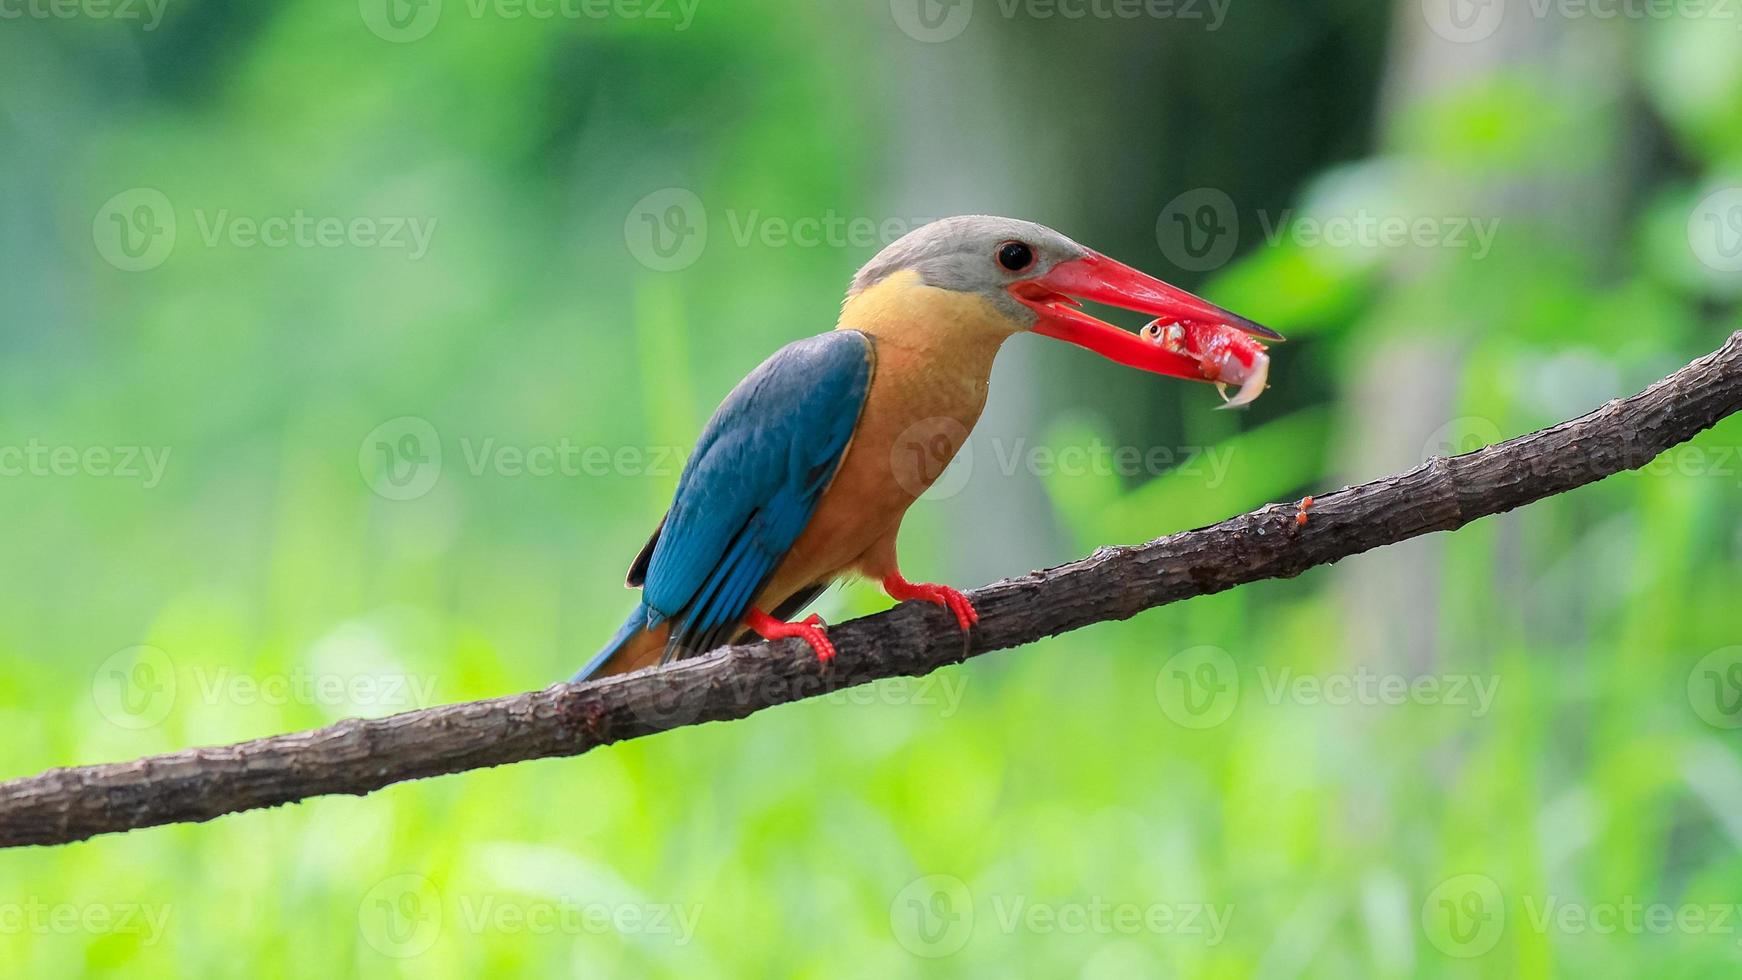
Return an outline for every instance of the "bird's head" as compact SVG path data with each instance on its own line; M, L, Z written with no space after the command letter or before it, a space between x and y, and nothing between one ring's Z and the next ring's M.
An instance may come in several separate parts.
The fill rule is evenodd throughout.
M1200 360L1103 321L1079 309L1084 300L1140 312L1165 323L1175 322L1225 326L1258 338L1279 342L1282 335L1092 250L1043 225L1017 219L978 215L947 218L922 226L887 246L858 272L849 291L849 302L886 282L899 281L983 300L990 323L1008 333L1030 331L1085 347L1119 363L1160 374L1206 381Z

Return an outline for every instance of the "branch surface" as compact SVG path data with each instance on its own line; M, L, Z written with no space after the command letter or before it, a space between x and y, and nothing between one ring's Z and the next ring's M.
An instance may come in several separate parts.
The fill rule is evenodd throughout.
M1133 546L1105 547L1077 562L993 584L969 594L983 618L966 644L950 615L934 605L908 603L831 629L839 656L825 669L800 640L729 647L666 667L505 697L436 707L216 747L198 748L120 763L61 768L0 783L0 846L50 845L174 822L190 822L332 794L366 794L398 782L541 758L578 755L598 746L699 723L741 718L764 708L895 675L920 675L962 660L1262 579L1293 577L1306 569L1431 532L1450 530L1645 464L1742 408L1742 331L1719 348L1628 399L1615 400L1577 419L1456 457L1436 457L1410 471L1317 497L1305 526L1297 525L1295 507L1274 505L1209 526Z

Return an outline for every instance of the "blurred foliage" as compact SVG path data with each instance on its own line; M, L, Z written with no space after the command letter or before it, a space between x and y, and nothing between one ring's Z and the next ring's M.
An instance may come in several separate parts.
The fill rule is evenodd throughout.
M829 327L844 281L886 235L796 244L779 234L831 215L899 229L947 212L1030 216L1283 329L1271 392L1244 416L1216 412L1207 389L1148 380L1024 338L1000 366L993 411L957 479L912 514L903 559L913 575L1011 574L1380 474L1572 416L1637 389L1738 329L1742 178L1742 34L1698 13L1605 20L1512 10L1493 45L1436 42L1430 4L1225 5L1218 21L1043 17L1037 5L982 2L960 36L926 36L897 1L833 5L683 4L573 4L609 16L510 17L518 3L167 3L150 28L85 5L10 4L0 30L0 468L0 708L5 776L318 726L341 717L516 692L568 676L626 612L620 576L667 503L683 449L729 386L782 342ZM1647 469L1449 535L1071 634L1020 652L602 751L0 858L0 969L8 976L940 975L1221 976L1723 975L1742 959L1742 767L1737 756L1742 423L1731 421ZM1167 203L1194 187L1225 193L1239 242L1233 261L1181 269ZM646 248L647 197L669 187L690 193L708 216L707 247L674 270ZM1356 216L1427 224L1429 244L1327 243L1323 232ZM339 218L339 244L263 245L236 224ZM159 191L176 225L171 251L139 260L116 235L162 231ZM836 620L886 605L861 583L823 601ZM1334 703L1333 686L1366 678L1421 686ZM384 245L389 220L427 231L426 249ZM407 488L383 472L420 458L434 484ZM572 464L539 476L533 460L566 448Z

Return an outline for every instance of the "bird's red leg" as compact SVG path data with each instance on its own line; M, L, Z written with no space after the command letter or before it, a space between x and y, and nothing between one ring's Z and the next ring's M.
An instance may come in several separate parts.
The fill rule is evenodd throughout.
M968 631L979 622L979 614L967 597L959 591L943 585L910 583L898 572L892 572L882 579L882 587L891 597L899 601L920 600L931 602L945 607L954 615L963 631Z
M765 640L778 640L793 637L803 638L816 654L820 662L827 663L836 655L836 649L824 632L825 624L819 615L813 614L801 622L791 623L777 619L753 607L744 617L744 625Z

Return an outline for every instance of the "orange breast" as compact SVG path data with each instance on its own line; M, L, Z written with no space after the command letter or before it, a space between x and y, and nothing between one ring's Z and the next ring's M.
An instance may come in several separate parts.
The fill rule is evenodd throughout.
M895 540L907 508L936 480L967 439L985 406L992 364L1001 343L1012 332L983 301L971 296L925 287L908 273L867 290L846 304L840 328L860 330L874 338L876 364L864 411L841 467L807 527L756 604L766 611L801 589L855 571L877 579L895 570Z

